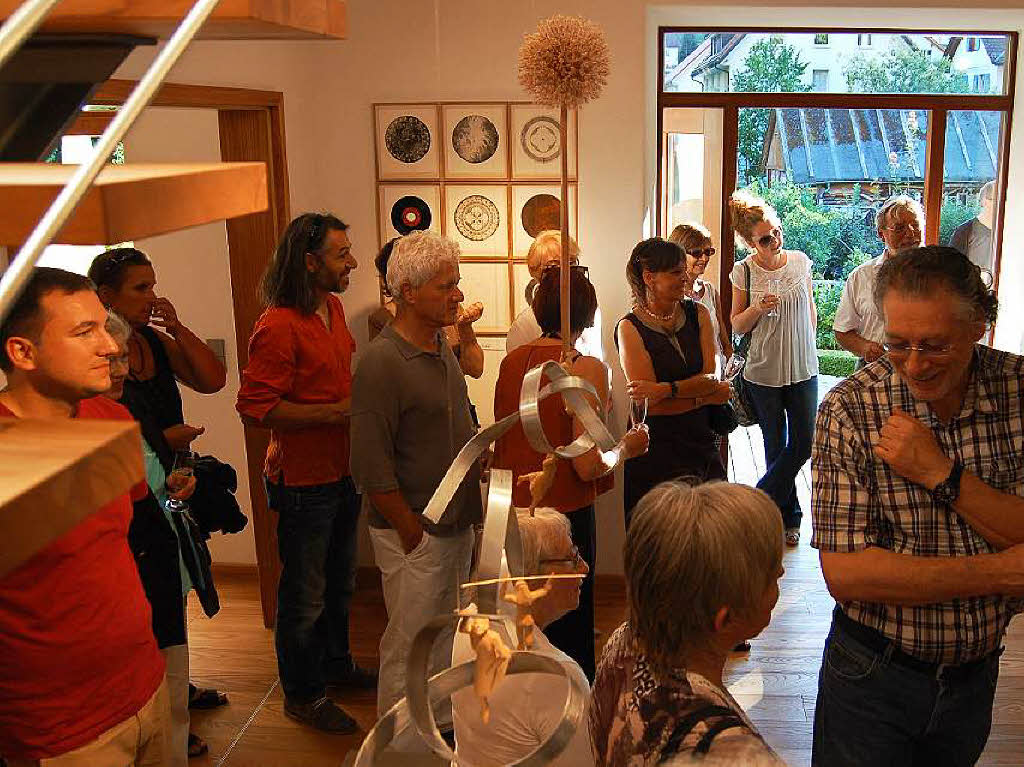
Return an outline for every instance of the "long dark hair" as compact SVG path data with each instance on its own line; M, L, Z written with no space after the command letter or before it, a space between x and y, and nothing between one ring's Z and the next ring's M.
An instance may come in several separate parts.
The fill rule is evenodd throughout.
M105 287L115 291L120 290L124 279L124 274L129 266L152 266L151 262L144 252L132 247L111 248L95 257L88 270L88 276L97 288Z
M334 230L346 231L349 226L330 213L306 213L297 217L289 224L276 248L273 258L262 275L260 286L261 298L267 307L293 308L304 314L312 314L316 309L317 302L313 274L308 271L305 257L308 252L321 256L329 231Z

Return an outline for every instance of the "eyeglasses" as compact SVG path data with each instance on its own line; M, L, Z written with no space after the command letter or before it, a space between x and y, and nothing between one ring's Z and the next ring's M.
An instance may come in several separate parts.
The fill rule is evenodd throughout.
M766 247L781 237L781 230L777 227L772 229L770 233L763 236L757 239L757 243L763 247Z
M927 359L941 359L946 357L953 351L954 347L952 344L942 345L930 345L926 344L916 345L901 343L883 343L882 346L885 352L894 359L900 360L908 358L911 352L917 352L923 357Z
M882 229L893 233L900 234L907 232L911 232L920 233L921 229L920 225L915 222L901 222L890 226L883 226Z
M715 247L710 247L702 249L686 250L686 254L696 259L700 259L701 257L705 257L709 258L715 255L716 251Z
M576 570L584 561L577 547L573 545L569 553L569 557L550 559L543 559L539 560L539 564L559 564L568 566Z

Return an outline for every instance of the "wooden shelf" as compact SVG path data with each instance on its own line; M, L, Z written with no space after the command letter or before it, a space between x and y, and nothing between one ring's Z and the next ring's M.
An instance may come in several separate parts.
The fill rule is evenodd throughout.
M236 163L111 165L102 170L72 216L53 242L59 244L85 245L114 244L262 211L267 209L267 182L265 164L257 162ZM0 163L0 244L15 246L23 243L76 168L72 165L34 163Z
M195 39L343 39L347 34L347 0L222 0ZM63 0L47 17L39 31L43 33L108 33L129 34L167 39L193 4L187 0ZM0 18L6 19L20 4L20 0L0 0Z
M140 433L137 423L129 421L68 420L37 420L0 418L0 541L0 578L88 516L144 478Z

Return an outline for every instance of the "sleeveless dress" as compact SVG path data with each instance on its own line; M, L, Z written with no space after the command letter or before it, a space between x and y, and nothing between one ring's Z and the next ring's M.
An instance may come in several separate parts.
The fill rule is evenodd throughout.
M624 470L624 507L627 528L635 505L648 491L661 482L676 479L694 479L699 482L727 477L716 443L717 436L711 426L709 407L705 406L684 413L671 415L649 415L646 422L650 432L650 442L647 454L626 460ZM623 318L635 327L651 359L657 382L679 381L701 373L704 364L700 341L699 317L695 302L687 298L683 303L685 322L674 334L679 348L674 345L666 332L651 329L632 311Z
M131 374L124 382L124 392L121 401L139 423L145 439L156 454L165 471L169 472L173 464L173 452L162 434L164 429L184 423L181 395L166 351L156 332L147 325L136 330L143 342L147 344L153 356L155 371L153 376L143 380L134 378Z

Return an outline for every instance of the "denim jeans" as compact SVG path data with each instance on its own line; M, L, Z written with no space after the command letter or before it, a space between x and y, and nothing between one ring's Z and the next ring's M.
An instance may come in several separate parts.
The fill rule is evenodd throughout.
M964 767L974 764L982 753L990 731L993 701L999 670L998 652L967 675L948 676L944 671L933 676L890 661L891 649L880 654L857 641L834 622L826 643L820 672L814 724L812 765L823 767Z
M275 641L282 688L288 701L303 703L315 701L325 694L328 673L336 668L341 673L353 667L349 644L349 607L355 584L358 518L360 509L360 498L349 476L336 482L312 486L292 487L266 482L270 507L278 512L278 544L282 567L278 596Z
M766 471L756 486L767 493L779 507L785 528L800 528L802 514L797 496L795 479L801 468L811 457L817 399L817 376L805 381L780 387L770 387L748 382L751 399L762 430L765 453Z

